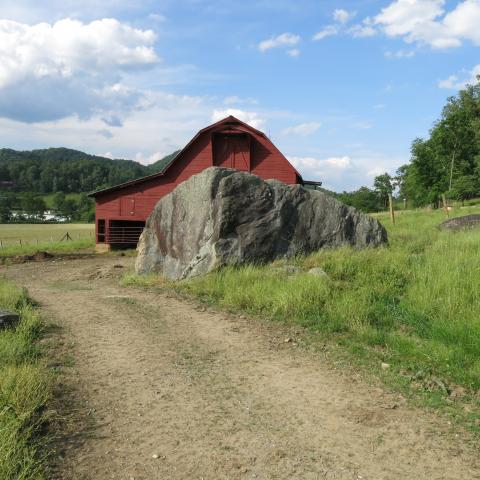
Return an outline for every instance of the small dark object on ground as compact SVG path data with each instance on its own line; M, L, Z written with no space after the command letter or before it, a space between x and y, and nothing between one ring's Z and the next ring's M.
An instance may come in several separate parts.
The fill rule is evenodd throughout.
M455 231L459 231L463 230L476 228L480 227L480 214L472 214L464 216L453 218L447 220L441 223L438 227L442 230Z
M43 262L47 260L51 259L55 256L45 251L37 251L35 254L31 255L21 255L13 257L12 262L13 263L17 264L21 264L29 262Z
M0 310L0 330L2 330L11 327L15 327L18 323L20 319L19 315L15 313L3 310Z

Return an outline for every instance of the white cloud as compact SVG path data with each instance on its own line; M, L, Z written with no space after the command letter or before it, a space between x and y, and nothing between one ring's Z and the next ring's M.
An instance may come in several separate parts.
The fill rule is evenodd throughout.
M363 130L367 130L372 128L372 124L370 122L366 121L360 121L353 124L354 129L355 128Z
M232 95L234 96L228 96L224 98L223 103L226 105L232 105L247 104L254 105L258 104L258 100L249 97L247 98L243 98L238 96Z
M415 43L426 44L436 48L448 48L459 47L465 39L480 46L480 0L465 0L458 3L454 9L449 12L445 11L446 0L396 0L382 10L374 19L374 24L384 31L387 36L394 37L401 37L408 43Z
M150 19L156 22L162 23L166 21L167 19L164 15L156 13L151 13L149 16Z
M444 12L443 8L444 0L396 0L381 11L375 18L375 23L382 26L386 34L390 36L405 35L410 34L419 28L424 28L432 24L433 21Z
M355 169L350 156L334 156L323 159L309 156L302 157L300 156L288 156L287 158L302 175L305 180L318 180L322 181L325 187L333 189L342 182L343 178L350 169Z
M452 89L459 90L463 88L468 84L477 84L477 78L480 74L480 64L477 64L472 70L468 71L463 71L460 79L459 75L451 75L447 78L439 81L437 84L439 88L448 89Z
M361 186L367 186L371 187L375 176L381 173L388 172L393 173L397 167L407 161L405 158L388 155L378 152L366 151L360 148L360 150L350 152L347 154L329 156L325 158L319 158L315 156L286 156L299 171L304 179L322 181L325 188L337 191L358 189Z
M377 34L377 30L373 27L373 21L368 17L361 22L363 23L352 26L348 31L354 38L362 38L371 37Z
M142 152L137 152L135 155L134 160L144 165L149 165L163 158L167 155L172 152L171 151L167 153L163 152L154 152L154 153L150 155L146 155Z
M406 58L411 58L415 56L415 51L411 50L399 50L397 51L386 51L383 55L387 58L399 59Z
M123 74L134 68L147 68L160 61L153 47L156 37L154 31L135 29L114 19L102 19L87 24L66 18L53 24L44 23L29 25L7 20L0 20L0 112L0 116L28 122L57 119L75 114L86 119L98 110L106 111L120 107L127 110L133 108L142 96L140 92L119 82Z
M114 134L113 136L112 132L107 129L102 129L97 131L97 134L105 138L109 139L113 138Z
M316 33L312 38L315 41L322 40L330 36L338 35L345 30L346 25L356 14L356 12L350 12L344 9L334 9L332 16L335 23L330 25L326 26ZM349 32L353 29L350 29L346 32Z
M459 3L455 9L446 15L443 22L446 28L450 31L452 35L469 39L474 43L478 45L480 44L480 1L476 0L466 0L466 1Z
M261 129L265 124L265 119L261 117L259 113L255 112L229 108L230 109L220 110L215 109L212 114L212 121L215 122L222 120L222 119L231 115L243 121L253 127L257 129Z
M114 157L112 153L113 152L107 151L109 152L95 154L98 156L111 159L114 159Z
M344 24L348 22L355 16L355 12L350 12L344 9L335 9L333 13L333 17L335 21L339 23Z
M286 52L288 56L293 57L298 57L301 53L302 52L298 49L290 49Z
M59 120L36 123L32 125L3 118L0 118L0 129L5 147L19 149L46 148L57 145L93 153L102 152L109 152L113 158L133 158L141 151L141 160L147 162L154 153L163 152L170 153L184 146L198 130L209 123L212 111L215 105L210 97L195 97L158 92L146 92L143 108L133 111L123 119L123 124L113 130L114 138L108 138L97 133L106 127L102 119L103 115L94 115L85 120L73 115Z
M321 40L330 36L338 35L339 31L339 30L337 26L333 25L330 25L325 27L313 36L313 40L316 41Z
M282 33L281 35L275 36L263 41L258 44L258 49L263 52L275 48L288 47L296 45L300 42L301 38L300 36L289 33Z
M285 129L281 132L285 135L295 134L296 135L306 136L312 134L316 131L321 127L321 123L317 122L310 122L292 126Z

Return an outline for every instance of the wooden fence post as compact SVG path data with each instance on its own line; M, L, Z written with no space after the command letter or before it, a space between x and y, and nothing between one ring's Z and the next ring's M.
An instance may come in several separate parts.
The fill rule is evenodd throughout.
M390 217L392 221L393 225L395 225L395 216L393 202L392 194L389 194L389 203Z
M449 217L449 213L448 206L445 194L442 194L442 198L443 206L446 216Z

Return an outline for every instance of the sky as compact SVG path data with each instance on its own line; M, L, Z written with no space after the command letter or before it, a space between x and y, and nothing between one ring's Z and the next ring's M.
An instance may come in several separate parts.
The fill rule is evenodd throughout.
M480 0L448 1L443 0L347 1L293 0L243 0L237 3L224 0L42 0L2 0L0 4L0 147L24 150L62 146L114 158L127 158L148 164L184 146L200 128L231 114L264 131L307 180L321 180L326 188L339 191L372 185L374 176L387 172L393 175L399 166L409 162L411 141L427 135L447 99L480 73Z

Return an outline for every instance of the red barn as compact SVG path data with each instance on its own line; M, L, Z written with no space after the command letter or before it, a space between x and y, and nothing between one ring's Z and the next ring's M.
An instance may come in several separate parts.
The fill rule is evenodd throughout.
M288 184L301 184L320 185L320 182L306 182L280 151L274 145L265 134L232 116L230 116L199 131L196 135L174 158L161 172L92 193L96 203L96 241L99 246L103 243L106 247L127 245L132 246L136 245L148 217L159 200L173 190L177 185L205 169L212 166L233 168L254 174L264 179L276 179Z

